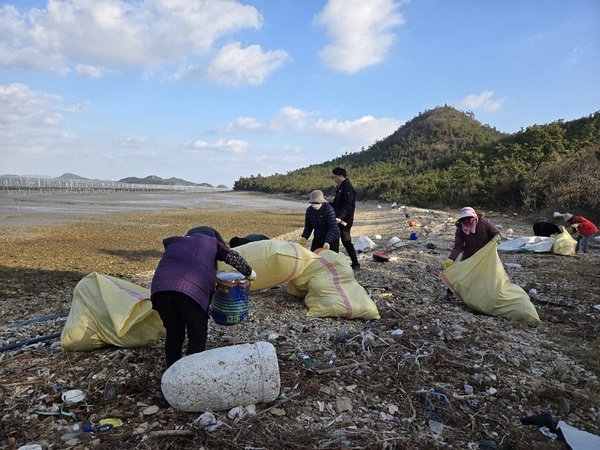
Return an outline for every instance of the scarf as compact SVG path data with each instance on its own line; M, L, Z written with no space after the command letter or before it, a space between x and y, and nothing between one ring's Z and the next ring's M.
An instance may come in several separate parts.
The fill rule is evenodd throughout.
M466 235L473 234L475 233L477 222L478 224L478 217L475 217L473 222L469 224L464 224L466 223L461 222L461 226L463 231Z

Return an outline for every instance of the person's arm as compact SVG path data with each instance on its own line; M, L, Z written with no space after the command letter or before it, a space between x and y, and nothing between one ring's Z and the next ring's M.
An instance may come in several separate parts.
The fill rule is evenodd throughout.
M496 226L489 220L488 221L487 220L489 227L488 231L489 239L492 240L495 236L500 235L500 232Z
M355 200L355 196L353 190L348 187L349 186L344 186L341 190L341 198L342 200L340 209L337 213L337 217L343 221L346 221L347 216L353 205Z
M224 244L218 241L217 248L217 259L224 262L228 264L244 275L246 277L250 277L253 271L251 267L240 254L236 251L231 249Z
M327 218L326 216L327 222L327 233L325 238L325 242L331 245L335 240L340 238L340 231L336 219L336 215L335 211L332 207L328 207Z
M462 237L461 231L459 227L458 226L455 233L454 244L454 245L448 258L449 259L455 261L463 250L464 248L464 241Z
M311 213L311 211L307 209L306 213L305 214L305 222L303 231L301 235L302 238L307 239L312 235L313 229L312 223L309 217Z

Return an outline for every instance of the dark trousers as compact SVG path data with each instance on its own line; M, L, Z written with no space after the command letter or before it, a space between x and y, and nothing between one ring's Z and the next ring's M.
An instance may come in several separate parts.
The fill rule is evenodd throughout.
M350 257L352 266L358 266L359 264L357 257L356 252L351 239L351 227L339 225L341 236L341 241L349 257Z
M186 330L188 339L186 355L198 353L204 351L206 347L209 314L198 303L188 296L182 293L169 291L156 293L152 297L153 308L159 313L166 331L165 351L167 368L182 357L182 351L186 336Z
M315 230L311 247L311 251L315 251L317 249L322 248L325 243L325 239L327 234L328 233L320 231L318 232ZM335 251L333 252L339 253L339 240L330 243L330 250Z

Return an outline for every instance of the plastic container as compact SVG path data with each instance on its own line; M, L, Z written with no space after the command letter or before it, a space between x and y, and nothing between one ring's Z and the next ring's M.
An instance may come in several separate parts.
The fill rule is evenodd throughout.
M419 237L417 232L412 232L411 234L410 232L409 239L413 241L418 239L418 237Z
M275 400L280 394L280 375L275 347L269 342L257 342L253 344L243 344L218 348L183 357L168 368L162 376L161 386L164 397L172 407L182 411L192 412L228 410L236 406L246 406Z
M242 321L248 314L249 309L248 302L250 287L249 281L240 273L236 271L226 271L217 273L217 286L212 298L210 309L210 314L217 324L228 326L235 325Z

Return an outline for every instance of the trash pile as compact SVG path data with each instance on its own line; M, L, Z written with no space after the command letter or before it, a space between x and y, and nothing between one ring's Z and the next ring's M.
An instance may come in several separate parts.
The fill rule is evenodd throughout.
M354 448L503 449L508 448L565 449L565 432L593 443L600 432L600 365L598 358L600 307L598 246L585 255L575 257L544 253L501 253L508 278L528 294L539 315L540 323L532 324L476 313L459 299L445 300L446 286L439 277L453 242L454 225L451 213L410 208L391 208L362 205L352 233L356 239L365 235L375 244L358 253L362 269L353 275L376 305L381 319L371 320L308 316L305 301L288 293L284 285L251 292L249 315L239 324L225 327L211 321L207 349L265 342L275 348L280 380L277 397L249 405L228 404L224 410L185 412L167 403L160 386L163 373L163 340L132 348L109 347L87 352L66 352L51 339L5 348L12 343L29 341L32 336L52 336L65 325L66 315L3 324L0 360L0 398L5 408L0 424L0 443L7 448L144 448L148 449L205 448ZM530 224L524 219L487 212L500 229L512 229L512 239L530 235ZM58 314L70 308L70 292L51 292L39 301L55 303ZM153 273L131 274L130 282L147 288ZM550 412L551 423L524 423L521 419ZM18 316L18 305L10 303L5 317ZM295 242L297 232L277 238ZM372 258L376 251L386 256L382 262Z

